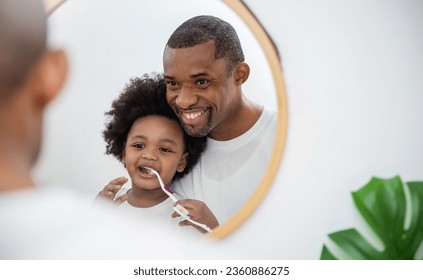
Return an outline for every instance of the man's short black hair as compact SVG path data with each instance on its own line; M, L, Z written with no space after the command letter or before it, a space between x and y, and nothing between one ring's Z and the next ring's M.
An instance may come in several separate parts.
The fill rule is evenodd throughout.
M111 110L105 113L108 118L106 122L106 127L103 132L103 136L106 142L106 154L110 154L116 157L120 161L122 161L124 146L131 127L136 120L143 117L153 115L162 116L175 121L180 124L179 119L168 104L166 98L166 84L162 74L151 75L146 74L139 78L133 78L130 81L117 99L113 101ZM187 135L181 125L184 138L185 150L189 154L186 167L183 172L177 172L173 179L177 179L188 173L197 162L206 145L206 137L194 137Z
M171 35L166 46L173 49L193 47L211 41L215 42L215 58L218 59L224 58L227 62L227 73L229 77L232 71L237 64L244 62L245 58L243 52L240 41L236 32L232 25L221 19L213 16L204 15L191 18L180 25Z
M47 38L46 16L42 0L0 0L0 100L6 98L14 92L25 80L30 70L39 58L46 50L46 36Z

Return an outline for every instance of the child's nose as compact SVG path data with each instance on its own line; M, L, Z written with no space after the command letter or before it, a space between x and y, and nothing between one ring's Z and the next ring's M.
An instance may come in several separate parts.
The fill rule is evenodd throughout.
M142 158L144 159L151 160L157 160L157 156L153 155L152 153L146 152L142 154Z

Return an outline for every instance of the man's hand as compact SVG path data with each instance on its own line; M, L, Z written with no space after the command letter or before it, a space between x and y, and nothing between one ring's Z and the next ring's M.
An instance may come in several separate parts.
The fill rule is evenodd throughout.
M94 201L94 203L99 200L108 201L112 202L117 206L123 203L123 202L127 200L127 194L124 194L115 200L114 199L117 193L128 180L126 177L120 177L112 180L99 192Z
M220 225L214 215L204 202L198 200L190 199L182 199L175 203L185 207L189 212L188 216L193 220L200 223L207 225L211 229L215 228ZM185 220L179 223L182 226L192 226L202 233L206 233L206 231L200 227L194 225L187 220ZM173 212L171 216L174 218L181 216L177 212Z

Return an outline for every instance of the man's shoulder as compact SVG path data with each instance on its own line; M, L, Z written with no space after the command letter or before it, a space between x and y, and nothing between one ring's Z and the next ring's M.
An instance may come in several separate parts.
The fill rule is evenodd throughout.
M253 141L257 141L257 139L272 137L276 134L276 130L278 118L278 112L274 109L270 107L263 106L263 110L259 118L255 124L243 135L238 138L244 138L242 137L248 138Z
M261 118L265 119L266 121L271 122L276 124L277 121L278 111L273 108L265 106L264 105L263 114L262 112Z

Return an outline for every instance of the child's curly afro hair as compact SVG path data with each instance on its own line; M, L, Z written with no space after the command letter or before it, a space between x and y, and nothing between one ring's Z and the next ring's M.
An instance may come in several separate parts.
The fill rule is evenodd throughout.
M151 115L156 115L165 117L176 121L180 123L179 119L167 103L166 96L166 84L162 74L155 74L151 75L145 74L139 78L132 78L121 93L117 99L113 101L111 110L104 114L107 116L106 127L103 132L103 136L106 142L106 154L110 154L116 157L120 161L122 161L123 151L127 136L134 122L139 118ZM206 145L206 137L194 137L187 135L181 126L184 136L185 152L189 152L187 166L183 172L175 174L174 179L177 179L188 173L197 162Z

